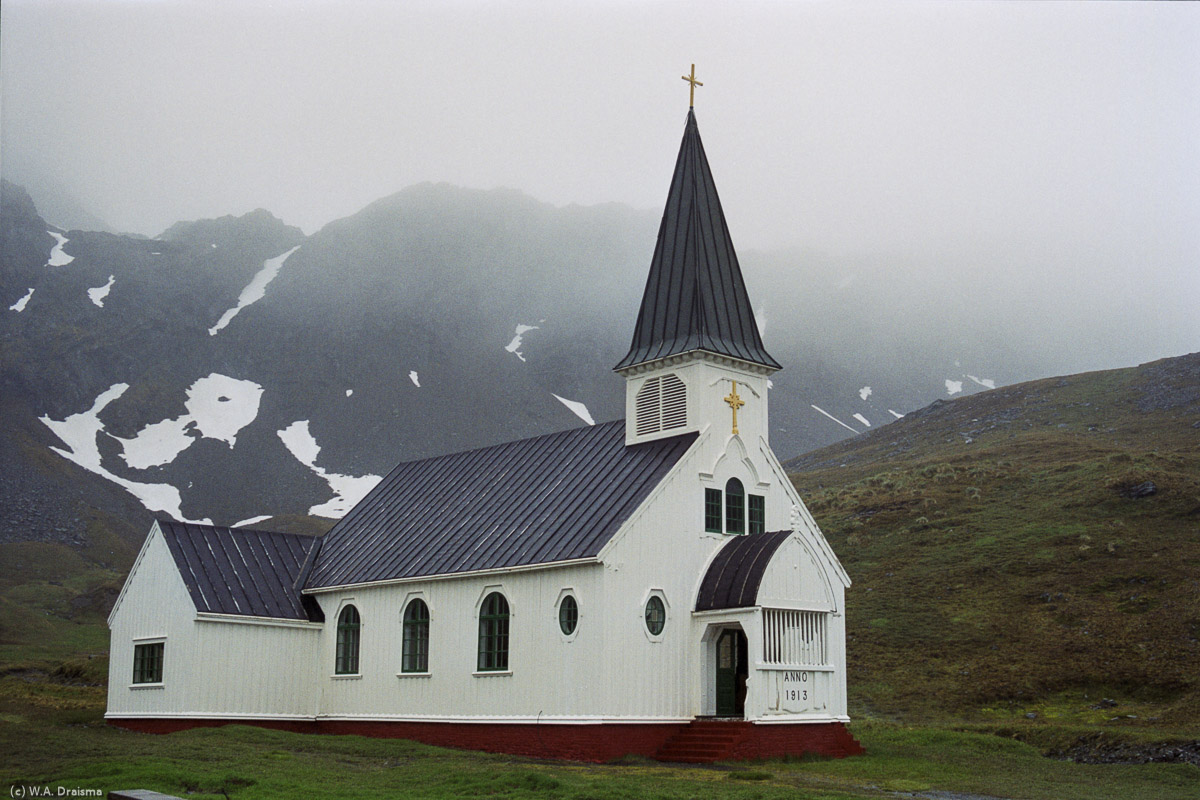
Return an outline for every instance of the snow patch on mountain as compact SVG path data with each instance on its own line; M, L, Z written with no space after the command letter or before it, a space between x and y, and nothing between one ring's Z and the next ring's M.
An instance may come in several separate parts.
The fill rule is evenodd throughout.
M845 428L855 433L859 432L852 427L838 419L824 410L814 404L810 404L813 409Z
M131 439L116 437L122 444L122 457L128 466L135 469L141 469L168 464L196 440L188 433L193 421L186 417L175 420L168 419L145 426Z
M859 396L862 401L866 401L872 394L872 390L870 386L865 386L859 389Z
M89 410L72 415L58 422L43 415L40 419L70 450L52 447L51 450L82 467L124 488L136 497L148 510L165 513L180 521L212 525L211 519L189 520L183 517L181 510L182 499L179 490L170 484L142 483L121 478L113 474L102 466L99 448L96 441L99 434L105 433L103 424L98 417L105 407L124 394L130 385L118 382L98 396Z
M304 465L312 469L316 469L314 462L321 449L308 430L309 420L301 420L293 423L286 428L276 432L291 454Z
M260 515L234 523L231 527L236 528L257 524L258 523L270 519L272 515Z
M26 294L9 307L9 310L17 311L18 313L23 311L34 293L35 289L31 287Z
M347 389L345 392L345 396L348 398L352 396L354 390L352 389Z
M967 378L979 385L989 389L995 389L996 385L994 379L981 379L972 375L966 375Z
M539 326L534 326L521 324L517 324L515 328L515 333L513 338L508 345L505 346L505 350L515 355L523 362L526 360L524 355L519 349L522 345L522 339L524 334L530 331L539 330Z
M99 287L89 288L87 293L92 303L102 308L105 300L115 282L115 276L110 274L110 276L107 283Z
M215 336L217 332L223 329L245 308L263 298L265 294L267 286L275 279L284 263L300 246L298 245L280 255L266 260L263 266L250 282L242 291L238 299L237 305L225 312L214 326L208 330L209 336Z
M415 386L419 388L420 386L418 373L414 370L409 372L408 375L409 378Z
M963 381L956 381L949 379L945 379L945 385L948 395L952 396L962 391Z
M115 438L122 443L122 457L131 468L142 469L169 464L198 438L212 438L226 442L231 448L235 445L237 434L257 418L263 387L253 381L236 379L215 373L195 381L187 391L186 414L176 419L169 419L147 425L131 439Z
M369 474L360 477L331 473L314 463L321 449L310 432L308 420L299 420L277 433L287 449L303 464L328 483L335 496L328 501L311 507L308 513L329 518L341 518L382 480L381 476Z
M860 413L854 413L852 416L862 424L867 427L871 427L871 423Z
M891 414L897 419L902 419L905 415L897 412L889 408L888 411Z
M189 388L186 408L193 417L202 436L224 441L232 448L236 441L237 433L252 422L257 416L263 389L261 385L249 380L241 380L213 373L199 380Z
M46 265L52 267L63 266L70 263L74 260L74 256L67 254L63 251L63 247L70 241L62 235L53 231L47 231L56 241L56 245L53 247Z
M553 393L551 394L577 416L582 420L589 425L595 425L595 422L585 404L581 402L569 400Z

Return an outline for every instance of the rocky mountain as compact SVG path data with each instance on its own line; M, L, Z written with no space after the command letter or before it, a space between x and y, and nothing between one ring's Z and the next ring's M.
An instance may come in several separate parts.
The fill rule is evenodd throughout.
M440 184L411 187L307 236L265 211L176 224L154 239L48 226L22 188L4 183L0 221L0 391L5 412L2 540L82 541L97 513L131 542L140 540L153 513L226 524L285 513L338 516L397 462L620 417L624 382L610 371L628 345L658 224L657 216L616 205L558 208L509 190L473 191ZM791 253L744 253L741 258L767 346L786 369L773 377L772 445L786 456L879 426L948 393L969 393L1028 371L1029 363L996 352L986 337L950 336L927 325L920 336L900 336L877 315L889 291L847 291L845 272Z

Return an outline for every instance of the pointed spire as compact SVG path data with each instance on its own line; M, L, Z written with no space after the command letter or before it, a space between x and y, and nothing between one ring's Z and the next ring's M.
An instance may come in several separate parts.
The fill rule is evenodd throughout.
M781 367L765 350L755 322L753 312L699 134L694 110L689 109L685 130L663 216L631 347L616 369L692 351L706 351L777 369Z

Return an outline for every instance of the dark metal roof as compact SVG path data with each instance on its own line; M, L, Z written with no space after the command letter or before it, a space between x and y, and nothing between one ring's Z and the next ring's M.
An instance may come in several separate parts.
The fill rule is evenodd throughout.
M547 563L595 556L692 444L696 433L626 446L624 421L617 421L464 452L400 464L325 536L320 552L305 587L310 589L394 579Z
M793 531L779 531L737 536L726 543L712 561L701 584L696 603L696 611L750 607L756 605L758 590L767 566L779 546L791 535Z
M690 109L663 216L631 347L616 369L695 350L704 350L777 369L781 367L766 351L761 340L735 252L699 134L694 112Z
M311 565L320 541L317 537L244 529L233 529L158 519L157 522L197 610L201 612L304 620L313 618L312 604L303 602L299 591L305 571Z

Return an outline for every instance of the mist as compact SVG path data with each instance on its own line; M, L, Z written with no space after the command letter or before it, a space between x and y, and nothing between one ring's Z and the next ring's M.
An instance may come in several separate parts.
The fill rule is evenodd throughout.
M723 3L243 2L7 0L0 11L1 173L29 190L49 222L156 235L176 221L241 214L261 206L309 233L404 187L429 180L477 188L512 187L553 205L619 202L653 213L662 208L687 110L687 86L679 77L697 64L696 114L753 298L769 296L772 281L842 287L843 298L881 319L879 337L937 338L971 330L1000 349L1019 350L1044 374L1120 366L1200 349L1200 91L1200 8L1196 4L1094 3ZM772 324L800 333L816 319L772 309Z

